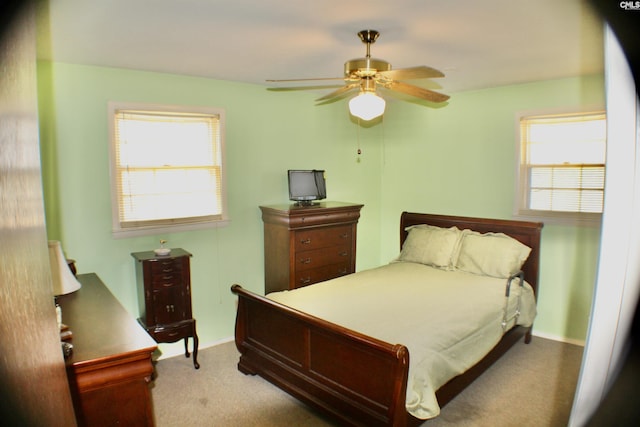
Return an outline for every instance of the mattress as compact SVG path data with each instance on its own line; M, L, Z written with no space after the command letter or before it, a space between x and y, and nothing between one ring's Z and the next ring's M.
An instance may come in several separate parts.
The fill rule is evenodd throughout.
M394 263L293 290L271 293L267 297L282 304L392 344L403 344L409 349L410 361L406 401L406 410L418 419L427 419L437 416L440 410L435 394L437 389L481 360L500 340L504 332L516 324L530 327L536 315L535 299L531 287L526 283L520 288L518 279L513 281L509 298L504 295L507 280L459 271L450 271L410 262L394 262ZM503 328L504 319L509 320Z

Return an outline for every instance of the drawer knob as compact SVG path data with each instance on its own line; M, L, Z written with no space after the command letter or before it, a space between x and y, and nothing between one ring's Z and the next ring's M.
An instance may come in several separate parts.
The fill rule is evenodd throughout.
M309 238L305 239L300 240L300 243L303 244L309 244L311 243L311 239Z
M311 278L309 277L305 278L301 278L300 281L301 284L309 284L311 282Z
M344 239L347 239L349 237L347 233L343 233L345 234L341 234L340 237Z
M167 312L175 312L175 309L174 305L167 305L166 308Z
M303 264L310 264L311 262L311 258L307 258L305 259L300 259L300 263Z
M346 251L342 251L344 252L340 252L339 255L343 257L344 257L348 256L348 252Z

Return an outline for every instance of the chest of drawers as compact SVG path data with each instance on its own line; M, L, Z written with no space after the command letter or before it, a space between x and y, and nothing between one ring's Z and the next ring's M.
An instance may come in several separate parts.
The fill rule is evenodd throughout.
M159 343L171 343L184 339L186 357L191 357L188 348L188 338L193 337L193 361L196 370L200 367L197 361L198 347L198 337L196 331L196 322L192 315L191 300L190 261L191 254L183 249L177 248L172 250L168 256L158 256L152 251L132 253L136 261L136 272L139 308L140 315L139 322L152 337Z
M288 289L293 289L355 272L356 250L356 227L360 216L361 204L334 202L324 202L309 206L281 205L261 206L264 229L265 287L265 293Z

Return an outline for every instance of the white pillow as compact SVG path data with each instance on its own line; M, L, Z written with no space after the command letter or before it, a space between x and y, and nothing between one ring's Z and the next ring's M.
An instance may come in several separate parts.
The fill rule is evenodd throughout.
M519 271L531 252L532 249L513 238L502 233L488 233L482 234L468 230L463 230L457 256L454 261L455 268L464 271L477 274L501 278L506 278Z
M435 267L448 269L452 267L452 256L455 252L459 240L462 232L456 227L452 227L448 229L427 225L408 226L408 235L402 247L399 261L412 262L424 264Z

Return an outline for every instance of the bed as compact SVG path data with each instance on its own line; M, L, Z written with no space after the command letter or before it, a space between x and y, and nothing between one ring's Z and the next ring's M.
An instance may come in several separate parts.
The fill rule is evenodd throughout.
M346 425L376 425L409 426L423 423L467 386L519 340L529 343L537 293L541 223L438 215L403 212L400 221L400 240L401 254L398 260L387 265L296 290L261 296L233 284L232 290L238 297L235 338L240 357L238 368L242 373L259 375L301 400ZM460 330L451 334L434 334L450 340L450 335L463 334L471 346L454 348L455 363L439 360L446 351L423 351L420 341L425 333L405 334L386 327L390 324L404 324L414 318L421 327L439 332L441 325L431 326L428 315L439 310L456 312L438 303L413 314L416 299L423 302L431 298L405 296L406 305L402 305L404 289L409 288L418 270L441 277L459 274L478 277L494 289L497 282L504 297L500 303L493 303L491 318L501 317L489 327L479 326L481 336L490 335L489 343L476 344L476 336ZM481 274L473 270L479 266L464 258L463 253L473 248L471 242L508 241L512 248L519 244L516 255L520 258L520 271L503 271ZM423 233L439 244L428 253L428 261L410 259L418 252L409 250ZM393 288L385 299L399 299L402 308L395 314L389 311L390 304L372 303L375 286ZM360 307L376 310L375 316L385 320L378 326L361 318ZM422 380L416 368L416 364L424 365L435 374L436 379ZM482 297L469 294L453 304L457 308L462 300L467 305ZM479 267L505 269L503 260L494 264L490 258L487 263ZM332 288L338 292L336 299L344 304L326 304ZM452 373L442 373L442 363L456 365ZM300 294L314 297L314 304L306 305ZM446 262L439 250L457 255ZM363 277L365 284L347 285L352 281ZM521 307L528 297L533 308ZM476 312L471 305L462 312ZM346 305L348 310L339 310L339 305ZM450 233L457 233L454 244ZM416 344L411 336L420 337ZM417 407L415 389L419 395Z

